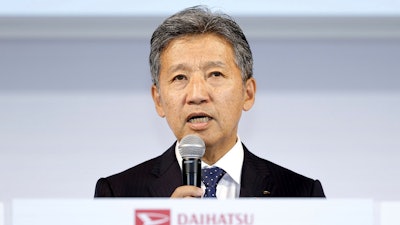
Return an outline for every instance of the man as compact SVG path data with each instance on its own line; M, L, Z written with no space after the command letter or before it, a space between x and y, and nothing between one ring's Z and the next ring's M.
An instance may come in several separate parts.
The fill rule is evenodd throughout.
M201 167L218 169L222 173L215 192L217 198L222 199L244 197L325 197L320 181L310 179L253 155L241 142L238 136L238 125L242 111L250 110L255 102L256 84L252 70L253 59L249 45L240 27L227 15L210 12L207 8L197 6L182 11L166 19L154 32L151 41L150 63L153 84L151 91L157 113L166 119L177 140L169 149L160 156L145 162L118 174L98 180L94 197L170 197L174 198L193 197L202 197L205 193L205 186L199 187L183 185L181 172L182 164L177 148L179 141L188 134L195 134L204 140L206 148Z

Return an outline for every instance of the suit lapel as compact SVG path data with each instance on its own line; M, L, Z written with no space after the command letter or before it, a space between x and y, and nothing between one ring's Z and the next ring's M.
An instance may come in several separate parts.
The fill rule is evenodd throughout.
M273 189L273 185L269 176L270 173L265 161L248 151L248 150L243 144L244 154L244 160L242 168L240 197L269 197ZM182 179L181 170L175 155L175 142L167 151L158 158L153 167L152 174L154 177L153 181L149 188L152 197L170 197L175 189L183 184Z
M268 178L270 173L268 168L265 162L250 152L249 152L247 148L243 144L244 154L244 160L242 168L241 183L240 193L240 197L269 197L271 193L269 192L273 189L273 185Z
M152 174L155 178L152 184L149 188L152 196L157 197L170 197L174 190L179 186L183 185L182 179L181 170L176 158L175 153L175 142L166 152L159 157L152 170Z

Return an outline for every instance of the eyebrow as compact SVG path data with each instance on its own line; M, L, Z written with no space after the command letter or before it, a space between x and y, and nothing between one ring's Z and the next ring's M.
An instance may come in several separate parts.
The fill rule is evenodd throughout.
M226 64L220 61L207 61L207 62L202 65L201 64L201 69L206 70L215 67L225 68L226 66ZM174 72L182 70L187 71L191 70L187 63L179 63L181 64L174 65L170 68L167 70L171 73L175 73Z

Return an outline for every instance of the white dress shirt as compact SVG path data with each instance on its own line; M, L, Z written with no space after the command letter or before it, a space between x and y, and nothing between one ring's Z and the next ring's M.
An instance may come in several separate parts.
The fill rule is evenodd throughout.
M218 199L229 199L238 198L240 193L240 188L241 174L244 157L244 153L242 145L239 136L235 145L219 160L215 164L211 165L202 162L202 168L207 168L215 166L222 168L226 173L220 180L217 185L216 195ZM175 151L176 157L182 171L182 158L180 155L178 148L179 142L176 145ZM201 187L205 191L205 186L202 182Z

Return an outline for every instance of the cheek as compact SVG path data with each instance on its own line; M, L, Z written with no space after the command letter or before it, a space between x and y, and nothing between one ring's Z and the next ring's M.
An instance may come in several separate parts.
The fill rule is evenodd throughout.
M163 98L162 106L166 114L173 114L178 115L176 114L179 108L179 102L178 98L170 95L164 95Z
M237 94L232 94L232 92L226 92L226 93L217 95L219 100L219 104L221 105L221 113L225 115L224 116L228 121L228 117L232 119L237 119L235 118L240 117L243 107L244 102L243 99L243 95Z
M226 103L227 107L231 107L234 108L239 106L240 104L240 108L243 104L244 100L244 91L242 87L243 86L236 85L231 88L221 91L218 93L217 91L215 97Z

